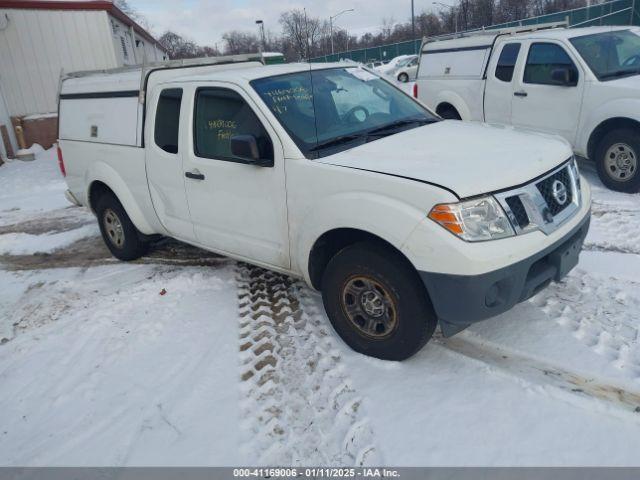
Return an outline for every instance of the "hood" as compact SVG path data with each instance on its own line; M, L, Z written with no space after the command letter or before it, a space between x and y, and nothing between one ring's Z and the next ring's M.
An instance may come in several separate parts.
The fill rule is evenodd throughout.
M345 151L316 160L323 163L383 173L423 181L444 187L452 191L461 198L497 191L523 184L547 172L572 156L570 145L558 137L528 132L510 127L458 121L442 121L382 138Z
M615 87L625 90L635 91L636 93L640 91L640 74L635 74L637 75L632 75L615 79L608 80L602 83L608 87L608 88Z

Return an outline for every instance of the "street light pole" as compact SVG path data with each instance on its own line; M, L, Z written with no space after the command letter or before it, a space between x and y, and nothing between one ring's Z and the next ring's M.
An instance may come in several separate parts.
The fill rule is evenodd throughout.
M261 51L263 51L266 49L265 38L264 28L264 24L263 20L256 20L255 23L260 26L261 38Z
M452 5L448 5L441 2L435 1L433 1L432 4L441 6L447 8L451 9L454 17L454 25L455 33L459 32L458 31L458 13L456 10L456 6Z
M334 19L343 14L348 12L352 12L355 10L353 9L348 9L340 12L334 15L329 17L330 25L330 34L331 52L332 56L334 53L334 49L333 30L333 19Z

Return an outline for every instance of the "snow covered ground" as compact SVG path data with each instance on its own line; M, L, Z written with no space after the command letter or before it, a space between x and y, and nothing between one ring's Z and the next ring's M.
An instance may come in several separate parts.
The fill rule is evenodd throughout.
M142 260L126 264L112 260L101 240L92 214L66 204L54 152L48 150L31 163L10 162L0 170L0 465L232 465L236 464L541 465L640 465L640 195L616 194L603 188L589 163L582 164L594 192L593 221L579 267L564 280L507 313L474 326L449 340L438 336L416 356L403 363L378 361L352 352L334 334L324 314L319 296L297 281L170 241L161 242Z

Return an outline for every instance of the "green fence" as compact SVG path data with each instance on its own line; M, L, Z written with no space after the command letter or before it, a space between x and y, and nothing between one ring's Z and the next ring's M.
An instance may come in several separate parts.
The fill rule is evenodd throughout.
M614 0L599 4L525 19L518 21L504 23L490 26L485 29L494 29L568 21L570 28L580 27L610 25L633 25L640 26L640 0ZM382 60L387 61L399 55L410 54L415 54L420 50L421 40L414 40L363 49L352 50L318 57L311 59L312 62L330 62L348 59L363 63ZM465 33L474 32L472 30Z

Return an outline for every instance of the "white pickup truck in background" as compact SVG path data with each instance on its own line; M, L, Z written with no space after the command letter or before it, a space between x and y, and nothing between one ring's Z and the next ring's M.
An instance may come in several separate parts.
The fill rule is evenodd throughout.
M527 31L517 28L482 32L423 42L416 86L418 98L444 118L501 123L561 136L571 144L576 154L595 161L600 179L607 187L618 191L634 193L640 190L640 27L595 27L570 29L551 25Z
M130 260L143 256L155 236L167 236L234 258L303 279L321 292L328 316L337 333L355 350L381 358L400 360L413 355L429 340L438 322L445 335L452 335L470 324L506 311L567 274L576 264L590 220L590 189L580 176L569 145L560 139L469 123L442 120L388 80L360 67L341 64L294 64L265 66L246 57L222 57L189 62L173 62L122 71L73 74L61 81L60 104L59 158L71 201L95 211L105 243L117 259Z

